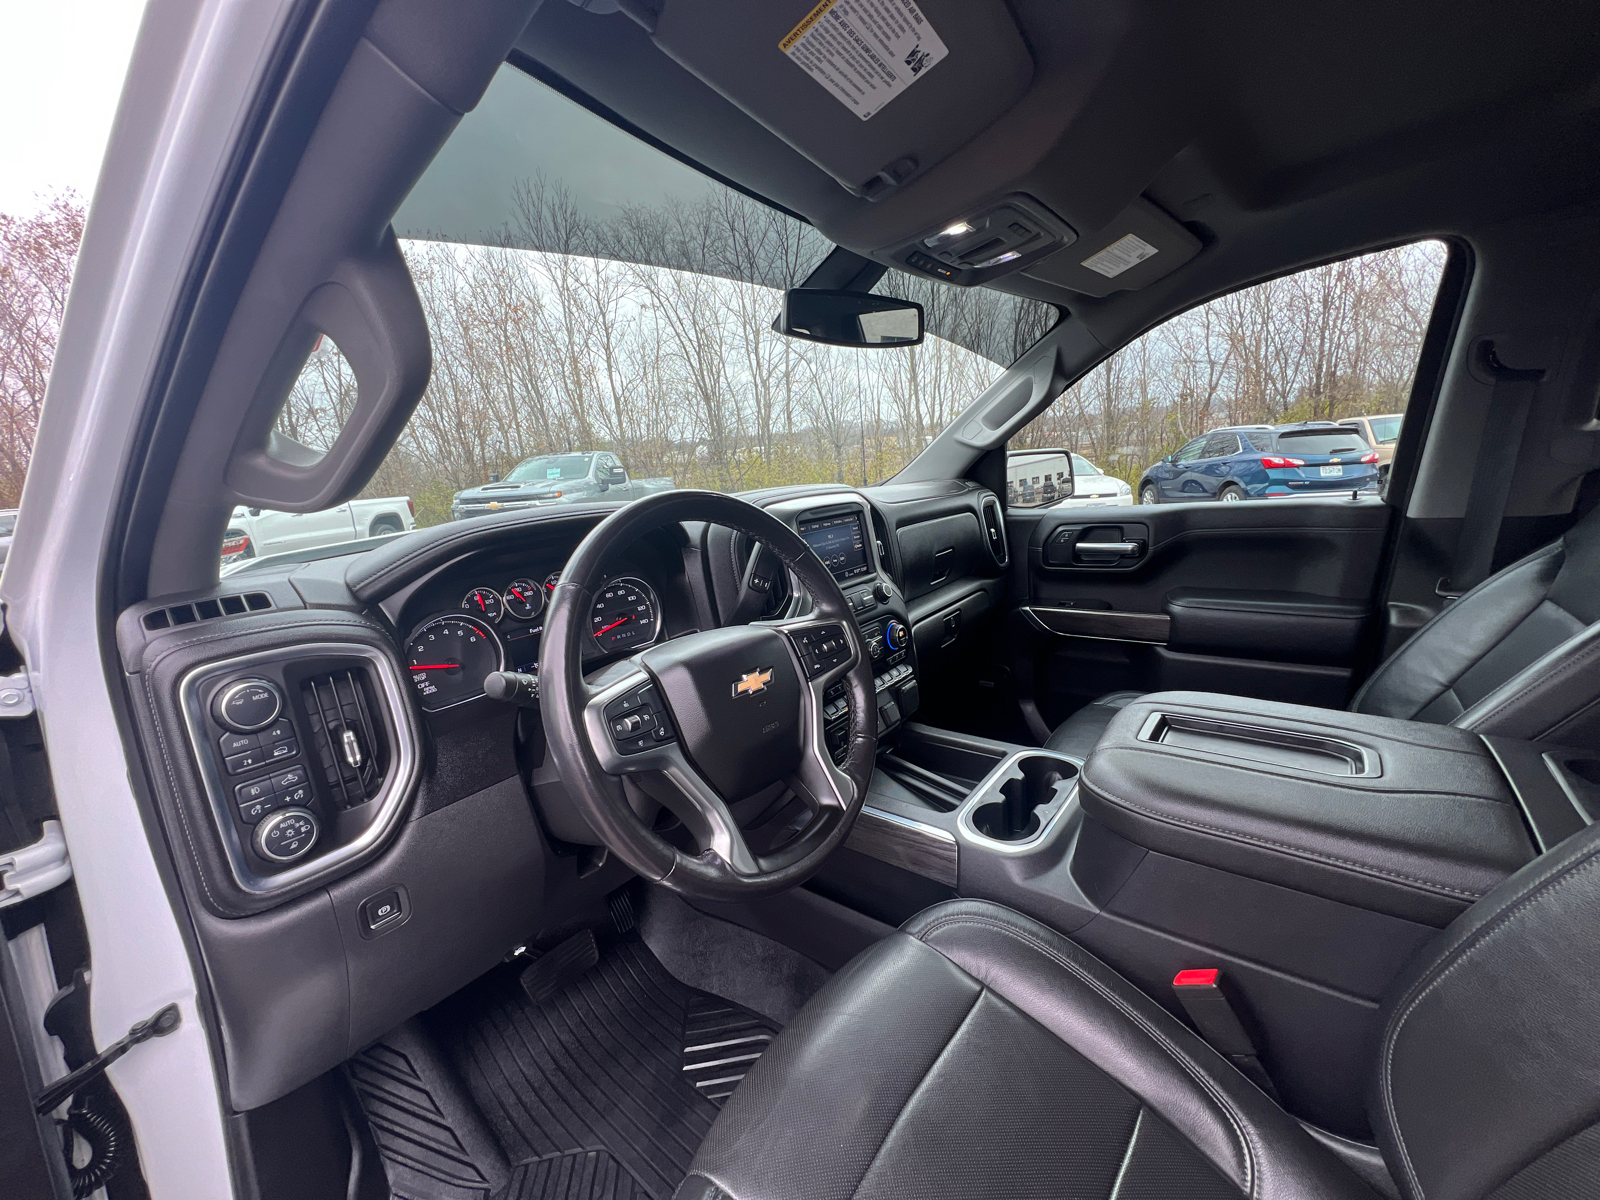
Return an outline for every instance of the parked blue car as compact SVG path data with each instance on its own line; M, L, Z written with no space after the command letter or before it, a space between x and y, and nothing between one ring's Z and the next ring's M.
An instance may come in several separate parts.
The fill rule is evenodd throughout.
M1140 504L1211 500L1225 502L1360 490L1376 491L1379 485L1378 454L1358 433L1332 422L1305 422L1275 426L1259 425L1220 428L1207 432L1145 470L1139 486Z

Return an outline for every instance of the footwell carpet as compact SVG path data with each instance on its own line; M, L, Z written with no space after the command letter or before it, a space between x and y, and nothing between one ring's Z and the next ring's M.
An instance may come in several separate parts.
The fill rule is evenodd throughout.
M690 988L670 975L641 941L631 938L608 946L596 967L541 1003L531 1003L512 968L490 974L423 1017L421 1028L379 1043L351 1061L348 1073L366 1112L395 1197L421 1200L669 1200L722 1104L778 1031L771 1022L730 1002Z

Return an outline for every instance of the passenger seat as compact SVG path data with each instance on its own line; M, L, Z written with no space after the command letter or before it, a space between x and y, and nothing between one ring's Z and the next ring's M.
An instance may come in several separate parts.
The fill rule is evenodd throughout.
M1595 509L1554 542L1490 577L1437 615L1374 672L1352 701L1350 711L1454 726L1482 733L1561 743L1590 744L1600 737L1600 509ZM1086 759L1116 712L1142 693L1116 691L1087 705L1064 721L1046 740L1046 748Z

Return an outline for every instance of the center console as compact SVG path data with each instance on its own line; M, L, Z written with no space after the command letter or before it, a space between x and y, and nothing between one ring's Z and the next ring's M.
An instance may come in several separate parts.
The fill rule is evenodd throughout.
M789 522L831 571L851 608L872 666L876 693L878 734L880 738L898 729L920 704L916 659L905 601L883 564L866 501L850 493L838 497L813 497L772 506L769 510ZM834 684L824 698L825 742L836 763L842 763L847 749L849 716L843 680Z
M1413 722L1203 693L1155 693L1120 711L1087 761L913 724L902 730L846 846L875 862L856 869L883 872L882 893L909 874L963 896L993 900L1041 920L1082 944L1184 1019L1185 1001L1174 983L1181 972L1217 973L1267 1081L1294 1115L1347 1138L1369 1138L1364 1099L1381 1000L1406 961L1471 904L1525 864L1600 816L1600 762L1596 756ZM946 780L944 797L916 785L919 772Z

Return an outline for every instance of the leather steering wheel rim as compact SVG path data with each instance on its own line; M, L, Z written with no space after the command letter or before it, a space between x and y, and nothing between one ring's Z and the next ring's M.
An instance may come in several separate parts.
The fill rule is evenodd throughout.
M870 660L849 606L832 575L797 533L755 504L719 492L675 490L636 500L606 517L582 541L568 561L552 595L545 628L540 668L541 711L548 747L572 801L601 842L640 875L682 894L711 899L734 899L782 891L806 881L846 839L864 801L876 754L876 706ZM805 763L811 777L849 786L815 787L813 819L797 837L756 861L756 872L736 853L709 848L694 856L678 849L644 823L625 796L620 777L639 769L594 743L604 735L604 720L595 721L600 701L616 687L590 684L584 677L582 651L590 635L588 617L608 559L651 530L684 521L700 521L726 526L766 546L792 572L811 599L811 612L791 620L751 624L778 632L799 671ZM839 767L828 758L821 728L821 693L842 677L850 710L847 755ZM843 664L811 679L794 639L819 626L839 626L850 654ZM700 640L721 630L672 640L675 653L692 656ZM641 661L655 646L622 661L659 684ZM692 789L702 808L711 804L698 785L707 782L698 772ZM600 676L628 675L617 664ZM732 821L724 806L744 797L724 798L722 818Z

